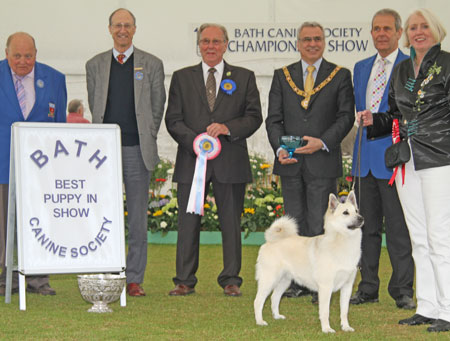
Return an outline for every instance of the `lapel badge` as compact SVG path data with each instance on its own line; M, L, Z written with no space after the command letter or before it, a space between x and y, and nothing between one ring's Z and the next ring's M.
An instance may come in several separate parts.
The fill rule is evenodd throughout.
M48 117L50 118L54 118L55 116L55 104L50 102L49 103L49 110Z
M42 88L44 87L44 81L42 79L38 79L36 82L37 87Z
M142 80L144 76L144 74L140 71L136 71L135 74L135 79L138 80Z

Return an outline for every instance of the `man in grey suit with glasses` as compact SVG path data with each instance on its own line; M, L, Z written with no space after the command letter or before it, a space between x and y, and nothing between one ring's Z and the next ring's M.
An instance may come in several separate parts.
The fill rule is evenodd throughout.
M126 265L127 291L130 296L146 296L142 286L147 260L147 220L148 192L152 170L159 161L157 150L157 135L162 119L165 100L164 77L163 65L160 59L133 46L133 37L136 31L136 18L130 11L120 8L111 14L109 20L109 30L114 42L113 49L96 55L86 63L88 100L94 123L116 123L121 127L123 179L125 187L128 216L128 251Z

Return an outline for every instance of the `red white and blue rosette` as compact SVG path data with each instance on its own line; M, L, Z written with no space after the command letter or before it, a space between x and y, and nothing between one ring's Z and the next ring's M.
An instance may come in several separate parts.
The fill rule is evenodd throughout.
M204 215L204 198L206 174L207 160L211 160L217 157L221 150L221 144L219 139L211 137L206 133L202 133L195 138L193 144L193 149L197 156L196 164L189 199L186 212L195 214Z

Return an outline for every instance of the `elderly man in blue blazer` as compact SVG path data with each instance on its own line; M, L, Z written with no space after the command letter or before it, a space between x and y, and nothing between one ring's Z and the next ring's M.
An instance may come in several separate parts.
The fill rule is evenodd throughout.
M6 228L8 196L10 149L11 127L14 122L66 122L66 107L67 99L65 75L46 65L36 62L36 49L35 42L32 36L23 32L18 32L13 34L8 38L6 46L6 59L0 61L0 174L0 264L3 269L0 279L0 295L5 295L5 281L6 277L5 262ZM44 295L55 295L55 291L49 285L48 276L28 276L27 281L27 291ZM18 292L17 277L13 276L12 293Z
M382 238L383 218L385 223L387 247L393 271L391 277L388 288L389 293L394 299L398 307L404 309L415 309L413 298L414 265L411 252L411 242L395 186L389 186L388 182L392 175L392 169L386 168L384 160L384 152L392 143L391 136L368 140L366 136L366 128L364 128L361 141L360 168L359 172L357 161L359 135L357 135L354 149L352 173L357 176L361 176L360 183L356 183L356 189L360 199L359 208L365 219L365 225L363 229L361 265L361 281L356 292L351 299L350 304L360 304L378 301L379 281L378 272ZM391 72L397 63L408 58L398 47L398 41L402 35L401 19L398 13L390 9L382 9L373 16L371 32L374 44L378 54L356 63L354 70L354 87L356 111L368 109L375 113L381 114L388 110L388 91Z

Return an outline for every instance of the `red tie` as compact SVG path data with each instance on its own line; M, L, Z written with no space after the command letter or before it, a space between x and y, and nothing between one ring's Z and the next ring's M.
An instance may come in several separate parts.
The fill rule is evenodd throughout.
M125 55L123 54L119 54L117 57L118 62L121 64L125 63L124 62Z

